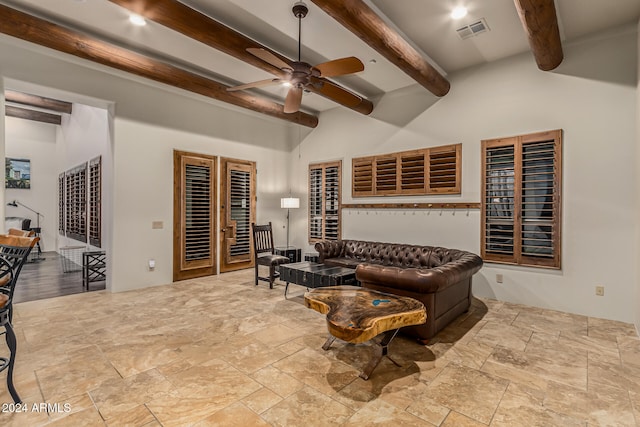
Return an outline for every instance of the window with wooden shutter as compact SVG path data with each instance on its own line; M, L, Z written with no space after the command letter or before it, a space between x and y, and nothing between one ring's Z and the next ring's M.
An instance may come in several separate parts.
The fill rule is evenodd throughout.
M449 194L461 194L461 144L450 145L360 158L353 158L352 163L352 197L410 195Z
M88 226L89 243L94 246L101 247L101 177L101 156L93 159L89 162L89 228Z
M337 240L341 238L341 161L335 162L309 165L309 241L312 242L323 240Z
M555 268L561 268L561 168L562 130L555 130L526 135L482 141L483 184L482 189L482 257L487 261L532 266Z

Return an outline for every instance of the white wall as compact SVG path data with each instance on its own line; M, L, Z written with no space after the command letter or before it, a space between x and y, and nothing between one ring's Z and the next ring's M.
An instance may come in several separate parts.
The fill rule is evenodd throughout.
M178 149L192 152L253 161L257 162L257 222L273 221L277 232L273 238L284 245L284 234L280 232L284 219L278 203L286 185L282 178L288 162L288 153L270 148L262 148L167 128L116 118L115 123L115 158L114 243L113 254L126 253L126 257L116 256L113 263L113 290L124 290L171 281L173 248L172 237L173 209L173 150ZM164 229L151 230L151 221L163 221ZM146 262L150 259L156 259L156 271L148 271Z
M385 122L384 117L368 118L339 108L320 115L320 125L301 143L299 160L297 149L292 154L292 162L298 174L299 191L306 186L306 165L310 162L336 158L343 158L343 202L351 203L351 157L461 142L463 146L462 195L449 197L375 198L356 199L361 202L446 201L478 202L480 198L480 140L564 128L563 166L563 267L560 271L487 264L474 279L474 294L481 296L630 322L634 321L637 255L634 232L638 223L635 174L636 162L636 30L634 26L600 36L595 40L565 46L565 61L553 74L539 71L529 53L477 67L450 76L451 92L403 125L397 125L395 119ZM428 244L462 248L480 253L480 212L422 211L345 211L343 215L343 237ZM306 206L296 213L296 235L306 236ZM595 297L595 284L605 285L605 297ZM494 280L497 273L504 274L504 283L499 284ZM594 66L581 67L585 62Z
M279 198L288 192L288 178L289 151L298 137L297 127L281 121L253 113L174 88L159 84L5 36L0 34L0 75L15 88L36 86L50 91L50 96L58 92L75 95L77 102L102 107L111 105L109 133L113 158L113 180L105 194L103 211L112 228L107 235L107 288L113 291L170 283L172 279L171 259L172 247L173 149L258 161L257 221L274 221L276 244L284 244L285 236L283 228L286 214L279 208ZM155 220L164 221L164 230L152 230L150 223ZM157 267L152 273L146 269L149 257L157 260Z
M31 178L31 189L4 189L5 199L9 202L15 200L44 215L40 219L40 226L42 230L40 243L43 251L50 251L56 249L57 223L57 173L55 160L56 144L56 125L10 117L6 117L4 122L6 143L5 148L6 157L30 160ZM31 227L36 227L38 221L35 213L21 206L11 207L6 206L5 210L6 216L15 217L25 217L31 219Z

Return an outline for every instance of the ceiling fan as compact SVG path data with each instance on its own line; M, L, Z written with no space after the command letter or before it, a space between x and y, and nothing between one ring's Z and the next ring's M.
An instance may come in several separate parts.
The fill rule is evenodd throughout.
M285 99L284 108L284 113L294 113L298 111L301 105L303 90L311 88L336 102L349 107L354 107L361 102L362 98L323 78L326 77L335 77L355 73L364 70L364 65L357 57L347 57L326 62L313 66L301 60L301 20L308 14L308 8L304 2L297 2L293 5L292 12L299 22L298 43L298 60L287 63L269 51L261 48L247 48L248 52L265 62L279 68L286 74L286 78L276 78L263 80L228 88L227 91L235 91L253 88L282 84L290 87Z

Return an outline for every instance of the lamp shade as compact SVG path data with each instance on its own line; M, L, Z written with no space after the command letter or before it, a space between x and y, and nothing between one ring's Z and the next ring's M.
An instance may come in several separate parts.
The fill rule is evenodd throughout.
M287 198L281 198L281 208L292 209L296 209L300 207L300 202L299 198L295 198L289 197Z

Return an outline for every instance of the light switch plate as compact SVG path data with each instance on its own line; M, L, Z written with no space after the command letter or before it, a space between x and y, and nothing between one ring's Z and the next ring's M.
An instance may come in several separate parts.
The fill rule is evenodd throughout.
M163 221L152 221L152 229L163 229Z

